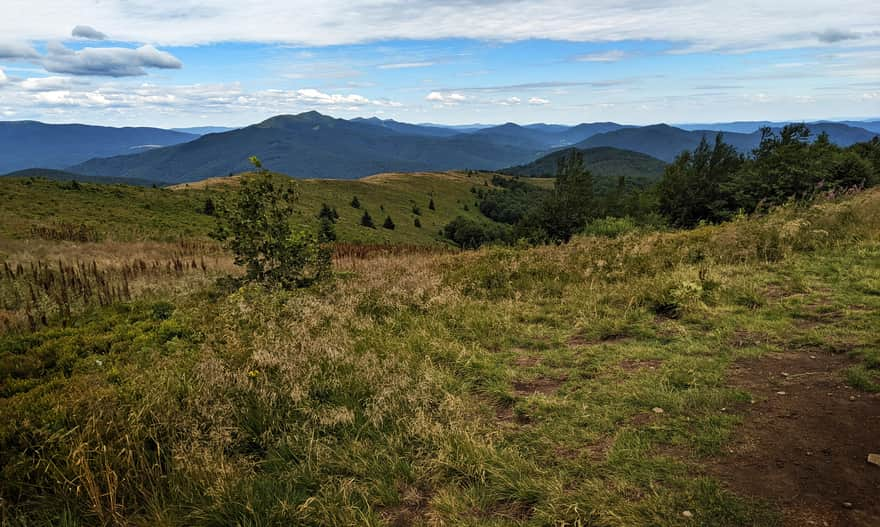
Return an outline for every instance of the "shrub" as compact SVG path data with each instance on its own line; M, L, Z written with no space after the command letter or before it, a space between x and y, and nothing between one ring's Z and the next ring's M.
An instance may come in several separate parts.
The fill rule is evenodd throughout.
M268 283L286 288L301 287L326 276L330 269L330 257L326 249L321 246L314 233L303 231L295 232L290 225L297 194L292 180L276 181L255 156L250 159L258 171L254 177L243 179L237 192L222 208L218 217L218 224L211 236L225 243L234 255L236 264L246 267L246 279Z
M391 230L395 230L395 225L393 221L390 216L387 216L383 224L383 228Z

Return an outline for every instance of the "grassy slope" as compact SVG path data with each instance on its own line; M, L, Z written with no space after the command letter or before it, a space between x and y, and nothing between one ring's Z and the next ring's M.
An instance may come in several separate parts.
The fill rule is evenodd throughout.
M215 220L199 212L208 196L219 199L229 186L225 184L198 184L176 187L178 190L80 183L80 189L74 191L68 183L34 179L0 178L0 235L4 238L28 238L32 226L47 226L59 221L94 226L102 235L119 240L156 240L163 241L206 236ZM491 178L485 175L468 175L461 173L382 175L355 181L313 180L301 181L300 221L317 226L315 216L323 202L337 209L341 218L337 225L339 241L381 243L428 244L442 243L437 234L439 229L457 215L481 219L470 190ZM379 229L367 229L360 226L361 210L354 210L349 204L355 194L370 213ZM413 204L420 207L422 228L414 228ZM380 227L389 213L397 227L393 232ZM437 211L430 211L427 204L433 194Z
M13 525L117 523L139 525L429 525L777 526L780 510L733 494L702 470L728 443L750 395L728 388L724 377L733 361L783 349L814 353L847 350L861 365L840 378L864 389L878 389L877 326L880 320L880 192L872 191L847 202L822 204L809 210L783 209L768 217L687 232L634 234L617 239L582 237L568 245L527 250L491 249L454 256L417 256L350 262L334 283L311 291L273 293L254 287L231 291L194 287L96 311L66 328L49 328L28 336L6 335L0 342L0 358L8 396L0 405L0 448L7 461L0 487ZM176 309L154 304L159 298L172 300ZM9 389L12 368L22 380Z

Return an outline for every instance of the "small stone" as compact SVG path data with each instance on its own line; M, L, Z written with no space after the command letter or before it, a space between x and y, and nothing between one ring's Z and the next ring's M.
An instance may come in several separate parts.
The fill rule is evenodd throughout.
M867 457L867 462L874 465L879 466L880 466L880 454L874 453L870 453Z
M691 511L687 510L686 510L682 512L682 516L683 516L686 518L691 518L693 517L693 513Z
M851 509L853 508L853 504L850 502L843 502L842 504L843 508L847 509Z
M816 358L816 356L814 355L810 355L809 358L815 360Z
M787 395L785 391L780 391L776 392L777 394L778 395Z
M726 409L728 408L725 407L721 408L721 410L722 412L726 412L728 410Z
M789 375L788 373L784 372L783 373L782 371L781 376L786 377L790 376Z
M651 410L656 414L660 414L664 413L664 409L663 409L659 407L655 407Z
M851 401L855 401L856 399L856 397L854 396L850 396L849 399Z

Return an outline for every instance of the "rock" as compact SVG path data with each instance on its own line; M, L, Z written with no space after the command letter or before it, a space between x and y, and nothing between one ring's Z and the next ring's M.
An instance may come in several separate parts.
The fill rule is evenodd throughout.
M779 391L778 390L777 395L786 395L786 392L784 391Z
M854 396L850 396L849 399L851 401L855 401L856 399L856 397Z
M880 467L880 454L874 453L870 453L867 457L867 462L876 466Z
M842 505L843 508L847 509L851 509L853 508L853 504L850 502L843 502Z
M790 376L789 375L788 373L784 372L783 373L782 371L781 376L786 377Z
M691 511L687 510L686 510L682 512L682 516L683 516L686 518L691 518L693 517L693 513Z
M655 407L651 410L656 414L660 414L664 413L664 409L663 409L659 407Z
M810 357L808 358L815 360L816 358L816 356L814 355L810 355Z

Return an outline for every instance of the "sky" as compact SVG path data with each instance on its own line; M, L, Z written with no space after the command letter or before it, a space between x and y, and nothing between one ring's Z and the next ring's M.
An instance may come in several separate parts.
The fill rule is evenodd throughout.
M5 14L0 21L0 120L32 120L123 126L244 126L272 116L313 110L343 118L375 116L409 122L453 124L519 122L575 123L609 121L631 124L698 123L756 120L782 121L880 118L880 1L622 0L615 1L397 0L257 1L203 0L0 0Z

